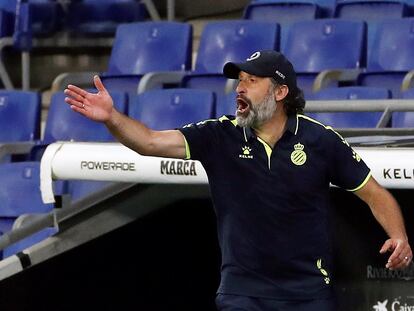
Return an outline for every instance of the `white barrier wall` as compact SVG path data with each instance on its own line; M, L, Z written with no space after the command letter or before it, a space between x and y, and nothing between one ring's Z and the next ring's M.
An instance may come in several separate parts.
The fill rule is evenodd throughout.
M208 183L207 176L201 164L197 161L142 156L119 143L90 143L58 142L47 147L41 162L41 187L42 197L45 203L54 203L54 197L52 185L52 180L67 180L71 179L147 183L167 183L204 184ZM361 156L371 169L374 177L386 188L414 188L414 148L379 148L373 147L371 148L353 148Z

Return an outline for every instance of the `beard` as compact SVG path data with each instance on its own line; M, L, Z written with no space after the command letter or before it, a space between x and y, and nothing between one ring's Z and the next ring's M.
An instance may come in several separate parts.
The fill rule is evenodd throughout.
M237 96L247 105L246 111L241 111L237 108L236 114L236 118L237 124L241 127L248 127L257 128L269 120L273 115L277 107L277 103L275 99L274 100L273 88L270 88L264 99L260 103L254 104L246 97L242 95Z

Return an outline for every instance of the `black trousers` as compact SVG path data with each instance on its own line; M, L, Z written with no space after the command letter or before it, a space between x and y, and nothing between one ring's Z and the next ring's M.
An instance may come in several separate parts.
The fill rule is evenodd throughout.
M277 300L262 298L244 296L221 294L216 295L216 304L218 311L336 311L334 299L304 300Z

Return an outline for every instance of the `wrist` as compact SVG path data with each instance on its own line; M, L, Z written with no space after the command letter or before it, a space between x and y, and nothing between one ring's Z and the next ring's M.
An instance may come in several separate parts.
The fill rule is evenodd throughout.
M119 126L120 122L120 117L119 119L120 114L113 106L107 120L105 121L104 122L105 125L110 128L115 128Z

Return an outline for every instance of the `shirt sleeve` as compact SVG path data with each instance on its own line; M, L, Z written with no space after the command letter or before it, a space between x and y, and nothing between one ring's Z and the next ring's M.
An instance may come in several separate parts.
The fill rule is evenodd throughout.
M186 150L186 159L198 160L202 162L206 162L211 157L211 153L218 148L217 147L218 141L217 136L217 132L219 124L216 120L208 120L192 124L190 124L178 129L182 132L185 138Z
M333 131L332 132L333 147L331 151L333 152L331 159L331 183L349 191L356 191L362 188L368 181L371 175L371 171L367 165L343 137L339 134Z

